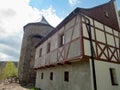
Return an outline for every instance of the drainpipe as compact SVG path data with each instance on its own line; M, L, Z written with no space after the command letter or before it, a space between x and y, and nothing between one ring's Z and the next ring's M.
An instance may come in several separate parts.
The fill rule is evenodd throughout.
M92 39L91 26L89 18L83 16L85 19L87 23L88 28L87 26L88 30L88 31L90 43L91 56L92 70L93 76L93 80L94 90L97 90L97 86L96 77L95 68L94 55L94 51L93 46Z
M118 25L119 26L119 31L120 31L120 18L118 13L118 11L117 11L118 9L117 9L116 0L110 0L113 1L114 7L115 8L116 16L117 17ZM118 36L120 37L120 32L119 32ZM120 46L120 40L119 40L119 46ZM120 51L119 51L120 54ZM120 47L119 48L120 48ZM120 59L120 58L119 59Z

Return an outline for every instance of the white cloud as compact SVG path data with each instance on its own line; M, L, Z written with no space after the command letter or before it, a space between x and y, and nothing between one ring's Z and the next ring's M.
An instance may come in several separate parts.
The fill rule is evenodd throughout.
M27 24L28 23L32 22L36 22L39 19L40 22L41 15L44 15L45 17L51 25L56 26L62 19L57 16L54 9L51 7L45 10L46 9L38 10L37 8L33 8L30 6L29 5L29 1L31 0L0 0L1 4L0 2L0 37L1 35L0 40L0 57L1 55L0 61L5 60L10 58L11 60L15 60L15 59L19 60L19 58L18 56L20 52L20 47L22 39L23 31L23 26ZM11 50L11 55L10 53ZM17 55L16 57L14 56Z
M81 2L78 0L68 0L70 5L72 6L77 4Z
M61 19L56 15L55 10L51 7L46 10L42 9L40 13L40 14L45 16L45 17L48 21L50 24L51 26L52 24L55 28L59 22L60 24L60 21L63 19Z
M5 54L0 52L0 57L1 55L0 60L3 61L11 61L9 60L14 59L9 56Z

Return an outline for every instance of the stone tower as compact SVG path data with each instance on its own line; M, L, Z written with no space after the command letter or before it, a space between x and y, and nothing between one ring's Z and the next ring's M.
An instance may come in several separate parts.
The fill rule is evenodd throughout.
M42 21L35 23L30 23L24 26L24 33L22 43L20 58L19 62L18 75L20 82L21 83L28 84L30 83L34 85L35 83L36 73L33 68L34 64L35 50L35 45L44 37L50 32L54 29L46 20L43 16L41 20Z

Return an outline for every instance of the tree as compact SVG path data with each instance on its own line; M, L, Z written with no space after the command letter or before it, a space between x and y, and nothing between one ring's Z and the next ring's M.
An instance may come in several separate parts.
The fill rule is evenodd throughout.
M0 66L0 80L3 78L1 77L2 75L2 68Z
M2 79L4 80L9 77L17 76L18 71L14 63L12 62L7 62L5 66L2 71Z
M120 18L120 9L118 12Z

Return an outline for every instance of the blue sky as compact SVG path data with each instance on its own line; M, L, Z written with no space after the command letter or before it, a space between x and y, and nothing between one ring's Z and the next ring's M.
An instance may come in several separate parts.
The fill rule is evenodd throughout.
M0 61L19 61L21 47L23 34L24 34L23 29L24 26L29 23L34 22L39 22L41 19L42 15L44 16L51 25L55 27L68 15L77 7L86 8L90 8L98 5L103 4L109 1L110 0L0 0ZM120 0L116 0L117 6L119 10L120 8Z
M59 17L64 17L73 10L77 7L85 8L89 8L99 5L103 4L109 1L111 0L108 0L31 0L29 4L30 5L33 7L40 9L46 9L50 7L53 7L51 8L55 9L56 13ZM118 8L119 10L120 8L120 0L116 0L116 1ZM73 1L73 4L69 2L71 1L72 2Z

